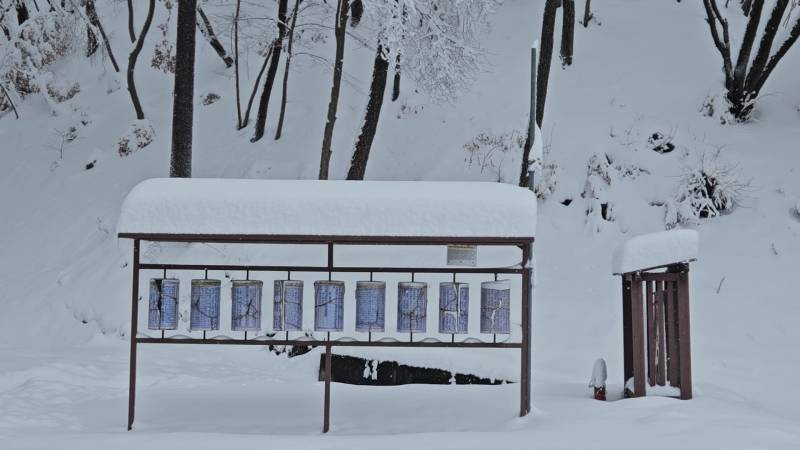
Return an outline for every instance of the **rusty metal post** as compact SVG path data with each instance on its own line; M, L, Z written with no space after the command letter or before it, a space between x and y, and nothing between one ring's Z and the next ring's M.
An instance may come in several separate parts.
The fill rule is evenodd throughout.
M632 336L631 342L632 346L633 368L634 388L633 397L639 397L646 395L645 380L645 362L644 319L642 290L643 284L641 275L637 274L632 275L630 294L630 305Z
M692 398L691 354L690 343L689 294L689 283L688 279L689 273L688 265L687 264L679 274L678 289L678 303L677 307L679 352L680 370L680 399L687 400Z
M325 377L324 384L325 382L324 393L324 416L323 433L327 433L330 428L330 389L332 366L331 344L327 344L325 348Z
M139 278L140 248L140 241L136 238L133 243L132 283L131 306L131 322L130 345L129 382L129 390L128 421L127 430L131 430L133 425L135 408L136 366L137 352L137 344L136 340L138 327L138 300Z
M521 368L520 387L521 391L520 398L520 417L527 415L531 409L531 365L532 361L531 354L531 338L530 333L532 313L531 285L532 279L532 270L531 266L532 245L523 245L522 247L524 270L522 277L522 318Z

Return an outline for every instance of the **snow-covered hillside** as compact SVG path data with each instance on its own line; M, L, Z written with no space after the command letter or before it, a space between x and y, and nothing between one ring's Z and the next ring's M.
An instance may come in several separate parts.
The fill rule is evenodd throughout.
M795 280L800 262L800 50L794 47L767 83L752 123L727 125L700 112L708 97L723 92L721 65L698 2L640 2L612 0L592 3L597 22L576 27L574 64L563 70L554 56L544 125L546 199L539 201L534 309L534 415L515 419L517 386L409 386L398 388L333 387L333 433L320 437L322 386L314 381L318 354L289 360L258 349L150 348L141 349L137 429L125 433L131 243L117 240L114 232L122 198L141 179L168 176L173 77L148 65L160 32L152 29L136 71L139 96L156 137L148 147L120 158L116 143L136 118L123 79L102 59L87 60L79 53L50 67L55 76L80 83L81 93L52 109L36 94L17 105L21 118L0 117L0 427L0 448L210 448L263 445L323 448L362 447L476 448L505 446L547 448L797 448L800 444L800 400L793 375L799 371L800 307ZM538 36L543 1L505 0L491 18L487 67L469 91L450 104L433 104L405 77L400 99L385 106L365 177L376 180L516 180L521 150L513 144L525 128L529 95L529 47ZM619 279L611 276L611 253L619 242L637 234L664 230L680 218L680 188L698 166L726 173L737 188L740 200L730 213L688 224L700 232L700 257L692 267L692 341L695 399L686 402L656 397L603 403L594 401L586 384L596 357L608 360L610 397L617 399L622 387L622 335ZM264 140L250 144L251 127L237 132L232 69L226 69L209 45L197 39L194 177L316 179L330 84L330 65L315 56L299 55L294 59L284 137L274 142L276 95ZM343 90L334 140L331 178L344 178L366 106L374 49L349 40ZM125 1L97 0L118 61L124 66L129 50ZM517 373L517 359L429 355L419 358L451 364L509 366L491 377ZM205 5L229 49L224 18L232 15L231 1L209 0ZM509 150L486 155L468 151L481 133L512 143ZM262 59L252 51L242 57L248 94ZM185 248L145 247L144 257L180 256ZM304 51L328 57L334 50L329 35ZM207 107L200 99L212 91L222 98ZM136 24L144 22L144 2L137 2ZM667 141L675 148L666 154L652 149ZM258 7L272 18L272 0ZM154 25L164 21L164 8L159 6ZM78 137L64 138L72 126Z

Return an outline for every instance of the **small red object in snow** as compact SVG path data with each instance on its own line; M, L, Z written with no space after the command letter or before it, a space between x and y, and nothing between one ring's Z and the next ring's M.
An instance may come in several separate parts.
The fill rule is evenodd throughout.
M606 388L604 387L595 387L594 390L594 398L595 400L606 401Z

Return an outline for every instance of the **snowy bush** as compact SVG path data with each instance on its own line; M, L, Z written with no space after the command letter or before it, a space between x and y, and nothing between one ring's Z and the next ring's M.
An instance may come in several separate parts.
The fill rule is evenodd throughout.
M0 83L16 92L22 98L28 95L41 92L50 101L47 83L47 75L43 70L49 65L70 54L75 47L75 38L76 20L72 15L57 10L51 12L41 13L24 22L19 28L16 35L4 47L5 53L0 61ZM3 96L0 100L0 112L10 107Z
M430 0L425 1L405 0L394 1L381 0L371 2L367 11L377 23L382 23L383 27L378 39L392 52L388 59L392 60L399 54L419 89L435 101L450 102L472 83L476 75L486 67L486 55L481 38L488 29L488 18L497 3L493 0L462 0L458 1Z
M467 162L470 167L474 165L478 167L482 173L487 171L493 174L493 178L500 182L515 183L515 177L519 176L517 165L510 162L515 158L508 156L517 152L521 153L525 143L525 135L516 130L508 133L493 134L489 133L481 133L464 145L464 150L468 153Z
M686 166L680 179L673 199L666 203L666 209L665 222L668 229L681 225L689 225L698 224L700 219L716 217L731 211L740 204L743 196L750 185L750 181L742 180L735 166L721 162L718 151L710 156L703 155L697 164Z
M123 135L117 140L117 150L119 155L123 157L131 154L145 147L151 143L155 135L154 129L150 124L148 120L140 120L133 123Z
M595 154L589 160L587 166L587 177L581 197L586 200L586 225L588 229L597 232L601 231L605 222L610 222L614 220L613 209L611 202L609 201L608 188L612 182L613 160L607 155L601 155Z
M175 71L176 59L174 51L174 45L169 41L165 39L155 45L153 56L151 60L151 66L154 68L166 73L174 73Z
M48 94L54 101L61 103L72 98L80 92L80 84L76 82L70 82L62 80L51 80L46 86Z

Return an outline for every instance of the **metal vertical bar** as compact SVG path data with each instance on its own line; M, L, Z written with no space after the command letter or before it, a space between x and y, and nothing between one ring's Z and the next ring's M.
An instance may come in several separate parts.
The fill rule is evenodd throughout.
M655 330L655 322L653 290L654 288L653 281L647 281L645 295L647 322L647 351L648 373L648 383L651 387L655 385L656 361L655 339L656 335Z
M128 422L127 430L131 431L134 420L135 402L136 367L137 351L137 344L136 339L138 327L138 302L140 251L140 241L136 238L133 243L132 285L131 302L131 322L130 345L129 382Z
M527 415L531 409L531 395L530 391L531 371L531 353L530 328L532 312L531 295L532 268L530 266L532 248L527 245L522 245L524 271L522 277L522 335L521 356L520 417Z
M678 289L678 306L677 311L678 323L680 370L680 398L685 400L692 398L691 358L690 339L690 324L689 315L688 264L679 276Z
M628 380L634 376L633 371L633 355L631 317L631 288L632 284L631 275L622 275L622 311L623 333L623 348L624 376L623 385L626 385Z
M332 358L331 351L331 344L326 344L325 363L325 372L324 403L324 416L323 433L328 433L330 426L330 390Z
M661 281L655 281L656 289L654 298L655 306L656 344L655 342L657 358L656 367L656 382L660 387L666 384L665 380L666 376L666 364L665 325L665 294L664 283Z
M634 274L632 281L630 293L632 338L632 346L633 368L634 388L633 397L639 397L646 395L645 380L645 355L644 332L644 320L642 287L643 283L640 274Z

